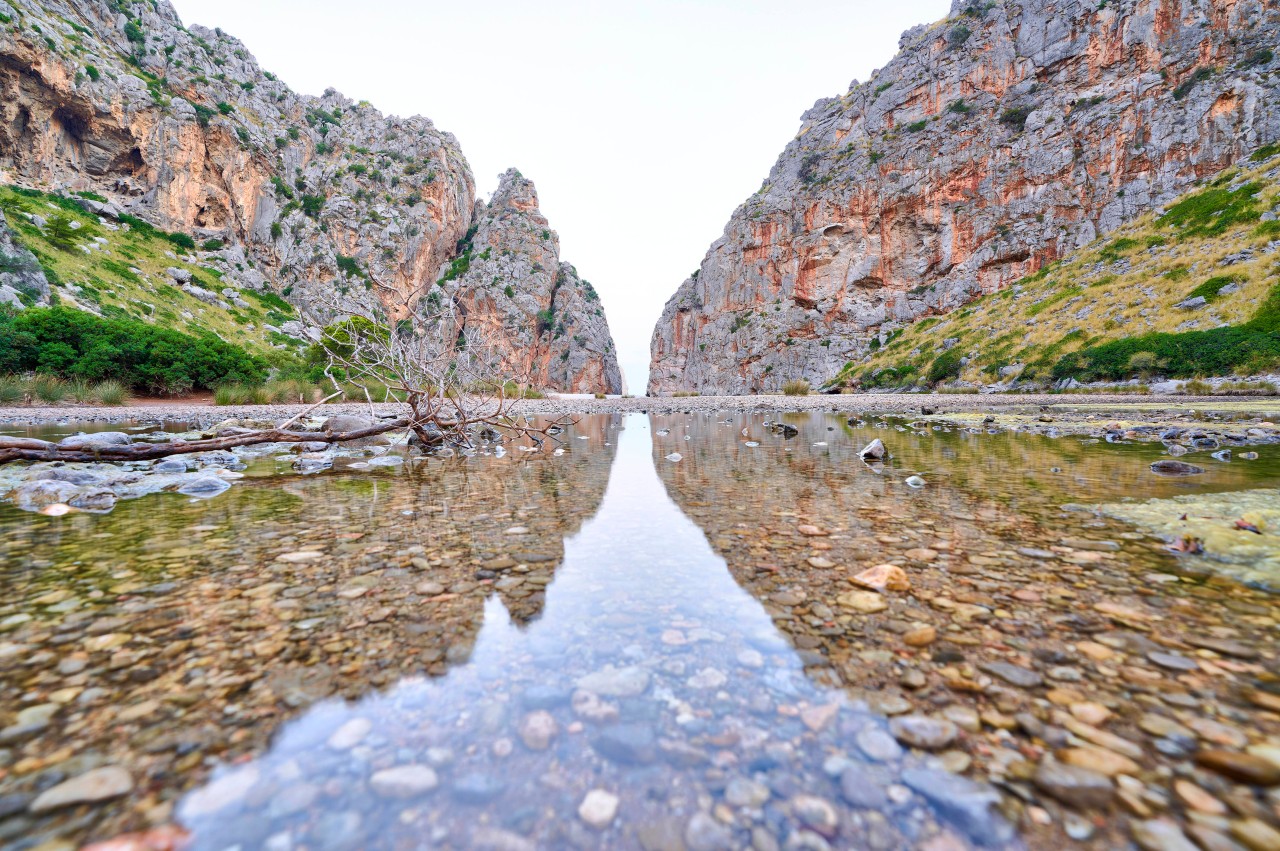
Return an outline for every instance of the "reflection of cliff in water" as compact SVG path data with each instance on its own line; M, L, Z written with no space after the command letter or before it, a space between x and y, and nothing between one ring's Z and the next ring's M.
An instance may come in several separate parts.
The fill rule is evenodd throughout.
M1215 492L1257 487L1280 477L1280 454L1269 446L1254 447L1262 457L1250 462L1220 463L1206 450L1182 458L1208 469L1205 475L1193 477L1164 477L1151 473L1149 463L1168 456L1160 442L1111 443L1081 435L1051 437L1003 431L993 434L923 421L912 427L903 421L866 417L864 427L850 426L848 413L764 415L655 415L654 427L674 429L654 447L658 457L674 450L687 456L681 467L669 471L685 475L685 467L701 465L767 486L762 477L773 476L780 487L789 488L788 479L814 486L815 475L839 488L852 483L865 500L896 497L903 477L916 472L928 480L930 501L952 499L958 490L974 504L1003 505L1042 510L1069 502L1106 502L1141 494L1144 498L1173 496L1190 492ZM882 476L869 475L874 470L858 460L856 450L879 437L893 456ZM772 420L786 423L800 432L790 440L768 431L762 423ZM805 498L803 486L794 495Z
M86 694L57 714L47 728L23 739L23 752L38 758L68 745L67 725L75 722L74 751L102 755L133 770L173 776L173 792L200 779L204 759L259 750L276 724L317 700L338 694L350 700L414 674L438 676L470 655L489 598L497 596L518 626L539 617L548 585L563 559L563 541L597 511L609 477L619 417L587 417L563 434L564 454L527 453L510 446L505 457L425 459L404 470L329 471L308 477L288 472L288 461L256 460L230 490L210 501L165 494L120 502L111 514L48 518L0 506L0 619L20 616L0 638L22 652L0 655L0 727L12 723L34 694ZM91 827L97 836L134 823L124 804ZM37 772L17 783L18 790L41 780ZM28 664L46 657L75 664Z
M761 601L816 675L876 702L915 694L901 682L903 653L928 659L998 659L1000 654L977 650L979 636L998 644L1006 633L1042 632L1045 653L1052 657L1058 643L1084 639L1108 626L1093 610L1095 604L1133 599L1185 607L1184 597L1208 597L1185 619L1187 631L1210 630L1217 617L1229 620L1215 591L1181 582L1151 584L1146 575L1197 571L1126 525L1082 511L1062 511L1062 504L1255 486L1274 477L1275 451L1261 446L1259 461L1212 465L1203 477L1172 479L1151 474L1148 464L1162 455L1162 445L1083 443L1088 438L849 427L843 414L788 414L780 418L799 432L789 440L765 427L766 415L653 416L655 461L670 497L701 527L740 585ZM862 589L850 579L868 568L888 563L903 569L911 590L883 595L884 608L848 597ZM894 456L887 465L867 465L858 458L857 451L878 436ZM932 629L939 644L905 645L902 635ZM918 490L905 484L912 473L926 480ZM684 457L677 463L664 460L673 450Z
M599 512L564 542L564 562L548 590L544 616L523 629L514 626L497 597L490 597L470 658L438 678L409 677L353 702L324 701L280 727L269 749L252 761L226 766L179 802L175 816L192 834L190 849L257 848L684 848L738 848L760 838L760 805L772 798L765 823L778 848L911 847L936 837L945 848L1019 848L1010 825L992 809L996 792L944 773L895 745L881 717L806 678L801 660L774 628L764 608L735 582L702 533L664 493L650 454L648 422L636 416L627 424ZM728 777L752 778L751 794L764 796L738 816L722 803ZM615 798L617 810L589 829L579 807L592 790ZM874 760L854 749L854 741L878 744ZM883 788L904 782L903 795L891 805ZM943 801L948 795L965 799L959 808Z

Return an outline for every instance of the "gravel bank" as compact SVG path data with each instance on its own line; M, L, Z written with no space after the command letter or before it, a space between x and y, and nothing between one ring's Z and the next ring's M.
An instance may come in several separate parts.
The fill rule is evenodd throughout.
M926 407L938 414L985 413L1000 415L1029 414L1049 405L1055 415L1069 417L1074 414L1160 421L1163 415L1185 414L1191 408L1199 411L1280 416L1280 397L1218 397L1044 394L1012 395L859 394L836 396L817 395L805 397L760 396L653 398L571 398L528 400L522 403L524 413L550 415L626 413L823 411L918 415ZM203 427L230 418L285 419L307 408L301 405L225 406L187 405L177 401L173 404L110 408L82 406L0 408L0 423L19 426L172 421ZM352 403L325 405L316 412L367 414L369 405ZM380 413L391 414L397 410L397 405L374 405Z

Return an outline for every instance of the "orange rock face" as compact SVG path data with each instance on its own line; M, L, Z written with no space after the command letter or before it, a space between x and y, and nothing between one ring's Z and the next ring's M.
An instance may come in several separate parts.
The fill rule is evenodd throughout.
M93 211L114 220L124 213L223 247L203 253L199 262L217 270L228 288L270 291L288 298L302 313L283 333L311 339L344 307L341 295L377 281L379 295L396 316L405 316L448 270L477 229L483 229L472 174L455 138L421 117L397 118L328 90L321 98L299 95L261 68L240 42L219 30L184 28L171 6L139 4L137 19L127 19L108 0L53 0L39 15L22 5L12 26L0 26L0 173L7 181L69 195L80 193ZM557 255L558 247L550 236L531 248L528 264L507 274L496 298L509 284L527 311L493 310L495 294L476 277L462 294L478 322L493 320L540 386L587 392L619 392L621 382L598 297ZM532 191L505 198L503 211L545 223ZM520 249L525 234L496 233L490 247L504 257ZM525 337L540 310L558 317L549 333Z
M64 192L86 192L162 228L238 245L254 270L240 283L296 291L300 307L309 307L308 291L334 286L340 277L337 255L357 256L373 274L406 296L434 278L469 225L475 185L455 140L423 118L394 119L328 91L322 98L301 97L261 71L240 44L225 34L196 27L187 32L167 5L141 17L142 47L127 39L107 3L71 2L76 19L90 22L89 76L60 50L52 51L29 27L0 33L0 166L21 184ZM138 67L124 60L137 50ZM381 180L368 179L376 168Z
M1100 7L1083 2L955 5L949 19L904 33L901 53L869 81L814 105L760 190L734 213L723 237L712 245L697 275L685 281L668 303L652 337L650 394L774 392L792 377L821 385L906 323L956 309L978 295L1003 289L1280 136L1268 47L1280 31L1280 12L1257 1L1139 0Z

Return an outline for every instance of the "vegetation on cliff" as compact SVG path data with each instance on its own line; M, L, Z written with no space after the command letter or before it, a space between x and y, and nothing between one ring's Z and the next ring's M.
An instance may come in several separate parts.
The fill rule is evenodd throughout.
M1154 210L1059 262L1050 264L1005 290L988 294L953 313L926 317L907 327L871 340L872 353L865 361L849 363L830 383L853 383L863 387L892 387L959 380L987 385L1002 380L1120 380L1157 375L1183 377L1258 373L1280 367L1280 226L1275 210L1280 207L1280 146L1267 146L1161 210Z
M268 362L212 335L191 335L126 317L106 318L61 306L49 308L33 308L17 312L9 308L0 310L0 374L29 372L88 381L114 380L146 393L179 393L195 390L210 390L228 381L260 382L267 377Z

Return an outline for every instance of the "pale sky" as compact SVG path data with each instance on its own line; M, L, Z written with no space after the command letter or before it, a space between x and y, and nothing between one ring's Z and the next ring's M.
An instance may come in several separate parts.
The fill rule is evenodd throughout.
M561 238L562 254L600 293L631 393L644 394L651 332L665 302L700 262L736 207L756 190L799 125L800 115L820 97L838 96L893 57L902 30L946 16L949 0L791 0L649 0L629 3L582 0L425 0L172 0L185 23L219 27L242 40L258 61L298 92L318 95L329 86L392 115L422 114L457 137L484 197L494 191L499 173L512 165L536 183L543 212Z

